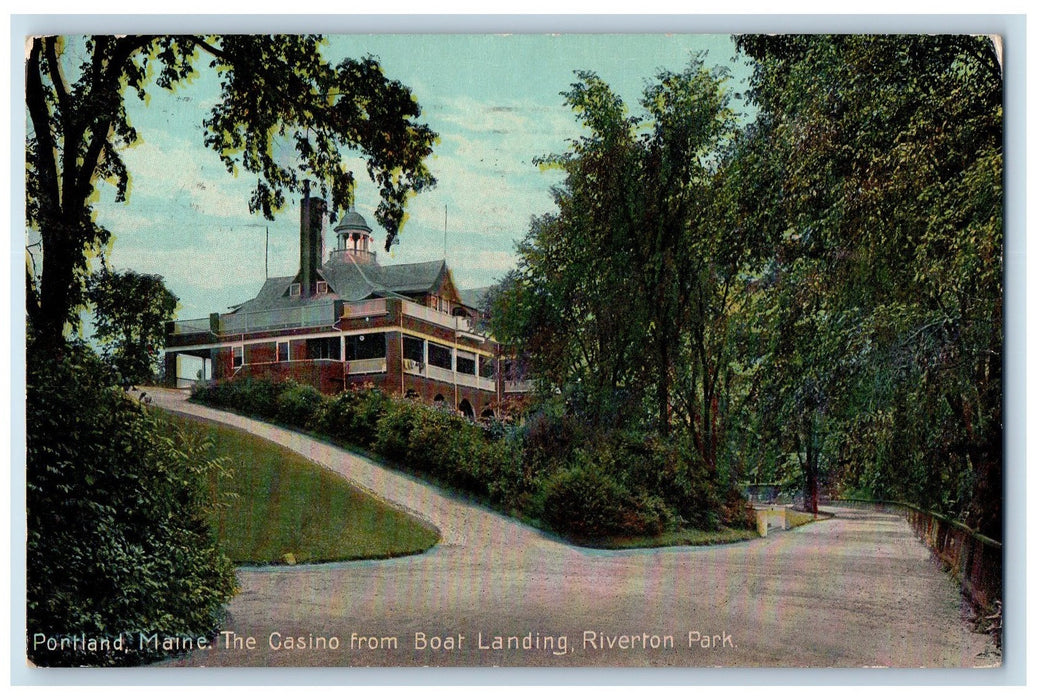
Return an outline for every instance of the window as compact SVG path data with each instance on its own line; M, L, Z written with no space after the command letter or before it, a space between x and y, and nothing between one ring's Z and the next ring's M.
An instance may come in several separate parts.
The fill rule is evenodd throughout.
M452 362L452 352L450 348L429 342L428 345L428 364L445 369L453 369Z
M326 281L316 281L316 294L326 294L328 291L328 286Z
M410 336L403 335L403 358L421 363L425 362L424 353L424 340Z
M476 375L476 362L475 355L467 353L463 353L459 351L456 360L456 366L457 372L469 375Z
M292 283L290 286L290 290L289 292L291 297L297 297L301 296L301 283Z
M290 360L289 343L286 341L282 341L277 343L276 351L277 355L277 362L286 362Z
M307 357L310 359L318 359L341 360L341 337L328 337L324 338L307 339Z
M495 366L496 362L493 358L482 356L479 357L479 376L485 379L493 379L495 376Z
M367 333L367 334L347 336L345 340L346 346L346 361L382 358L386 357L386 342L384 333Z
M239 345L240 346L233 346L232 351L232 366L235 368L241 367L244 363L244 347Z

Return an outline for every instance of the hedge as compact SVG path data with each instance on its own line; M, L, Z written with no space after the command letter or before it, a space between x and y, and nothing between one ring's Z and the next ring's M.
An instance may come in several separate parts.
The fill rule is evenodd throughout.
M562 412L545 409L530 416L522 426L479 425L456 413L411 399L393 398L375 389L349 390L330 398L293 382L245 379L197 388L193 399L312 431L341 443L363 448L508 511L539 521L563 535L576 539L647 535L688 527L714 531L726 525L750 529L743 498L732 490L721 490L692 448L651 434L630 432L596 433Z

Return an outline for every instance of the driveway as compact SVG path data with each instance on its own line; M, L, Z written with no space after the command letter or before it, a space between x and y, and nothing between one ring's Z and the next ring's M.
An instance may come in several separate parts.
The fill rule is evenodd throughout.
M183 392L148 390L157 406L235 426L294 450L437 526L443 541L425 554L391 560L288 567L240 568L240 594L229 604L229 616L214 646L168 663L189 666L533 666L974 667L992 664L984 654L988 638L968 631L958 590L899 516L845 508L833 509L838 517L748 542L719 546L616 551L588 550L556 541L533 529L334 446L285 429L186 402Z

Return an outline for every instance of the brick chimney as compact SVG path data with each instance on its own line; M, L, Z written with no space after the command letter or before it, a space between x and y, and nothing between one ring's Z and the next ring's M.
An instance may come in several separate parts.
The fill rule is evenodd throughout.
M317 270L321 263L323 244L322 236L323 218L325 211L325 202L319 198L311 198L309 192L309 183L307 179L304 183L304 192L301 205L300 224L300 262L299 281L301 285L301 296L310 298L315 292L317 277Z

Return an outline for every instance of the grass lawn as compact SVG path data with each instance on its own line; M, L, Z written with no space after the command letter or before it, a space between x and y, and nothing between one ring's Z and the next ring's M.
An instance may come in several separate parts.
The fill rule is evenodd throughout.
M790 509L787 513L789 527L797 527L821 520L824 520L832 517L830 513L819 512L817 518L811 513L796 511Z
M215 480L213 485L219 502L226 504L213 518L213 526L229 558L237 564L304 563L394 557L426 551L438 541L438 533L430 526L374 497L359 490L342 477L328 471L292 451L243 431L214 423L168 414L170 422L204 434L213 443L209 453L214 457L226 457L231 473Z
M592 540L572 540L576 545L604 549L653 548L675 546L699 546L725 544L754 539L760 535L753 530L725 528L717 531L710 531L691 529L684 529L672 532L665 532L655 536L620 537Z

